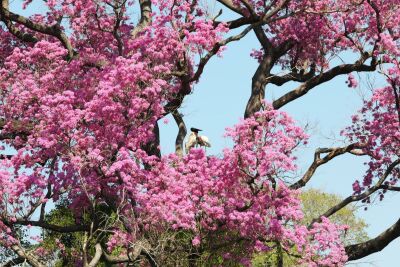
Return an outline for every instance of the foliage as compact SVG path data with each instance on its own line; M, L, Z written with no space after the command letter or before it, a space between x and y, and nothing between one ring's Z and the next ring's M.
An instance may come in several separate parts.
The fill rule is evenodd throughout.
M308 225L317 217L322 214L331 207L340 202L341 200L340 196L335 194L327 193L317 189L309 189L303 191L300 196L304 215L303 221L304 225ZM349 227L340 238L345 245L350 244L359 243L369 240L366 231L367 224L361 219L356 216L357 208L353 205L342 209L329 218L335 223L341 225L346 225ZM276 266L279 255L277 249L261 254L256 254L252 262L254 266ZM292 250L287 253L283 250L282 254L284 266L297 266L296 259L291 256L294 251Z
M368 236L366 232L367 224L357 216L357 207L354 205L348 205L330 217L333 222L340 225L346 225L350 227L342 238L345 245L363 242L368 240ZM305 225L308 225L314 219L328 210L328 209L341 201L341 197L339 195L323 192L317 189L309 189L302 192L301 197L303 208Z
M26 17L13 13L7 0L2 0L0 8L0 139L3 144L0 168L0 244L34 266L43 267L51 261L55 253L65 253L65 258L86 267L107 264L136 262L153 266L166 265L175 260L169 255L185 255L182 265L198 260L209 263L250 265L254 252L266 252L274 248L295 254L296 264L310 266L343 266L347 261L363 257L387 245L385 235L399 236L395 227L367 243L345 245L341 239L348 227L327 218L354 201L367 201L372 194L384 194L387 190L400 191L396 185L399 173L399 134L400 106L399 101L400 11L398 0L311 0L241 1L217 0L238 17L230 21L219 21L218 14L209 14L207 7L198 1L184 0L56 0L43 1L47 12ZM185 97L192 92L210 58L221 54L225 45L240 40L253 30L262 49L252 52L259 65L252 79L251 94L243 119L226 131L226 137L233 141L233 146L224 150L221 156L208 155L201 149L192 149L184 156L182 152L185 124L179 110ZM354 124L343 131L343 135L350 144L344 147L318 148L311 166L301 179L292 184L285 179L298 169L294 151L308 142L302 127L280 108L306 94L314 88L340 75L349 75L348 85L354 88L357 84L352 72L372 72L378 68L387 78L387 86L374 91L371 99L366 100ZM368 156L368 170L361 185L357 180L354 184L354 195L322 214L318 214L309 227L305 227L300 191L312 177L318 167L345 153ZM165 155L160 152L158 121L169 114L173 115L179 127L175 153ZM31 226L42 228L49 243L42 242L32 247L24 247L17 229ZM297 87L270 103L264 100L268 83L280 86L289 82L301 83ZM360 55L356 61L335 65L333 59L348 51ZM216 249L226 252L221 257L212 255ZM48 203L59 206L52 212ZM140 12L140 18L135 20L134 12ZM28 7L32 1L26 0L23 6ZM220 238L217 243L210 240L216 236ZM66 245L56 242L60 237ZM242 32L233 35L239 27Z

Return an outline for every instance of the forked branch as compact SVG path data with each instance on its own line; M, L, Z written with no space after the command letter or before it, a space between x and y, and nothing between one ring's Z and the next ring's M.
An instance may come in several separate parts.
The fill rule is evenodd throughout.
M312 89L321 84L327 82L340 75L347 74L355 71L360 72L366 72L375 71L377 64L376 62L372 61L370 65L365 65L359 61L353 64L344 64L334 67L328 71L322 73L310 79L301 85L296 89L289 92L279 98L273 102L273 106L276 110L308 93Z
M310 180L316 171L320 166L325 164L337 156L342 155L346 153L350 153L354 155L366 155L359 149L363 146L357 143L355 143L344 147L330 148L318 148L314 155L314 160L302 178L295 183L290 186L291 189L298 189L306 185ZM322 153L326 155L321 158Z
M61 30L61 26L57 23L51 26L35 22L23 16L14 13L9 10L9 0L1 0L1 5L0 9L1 19L6 25L9 29L12 34L24 41L36 42L36 38L32 35L19 31L12 23L13 22L20 24L33 31L52 36L56 38L61 42L64 47L68 52L68 59L72 59L75 54L71 43L66 34Z

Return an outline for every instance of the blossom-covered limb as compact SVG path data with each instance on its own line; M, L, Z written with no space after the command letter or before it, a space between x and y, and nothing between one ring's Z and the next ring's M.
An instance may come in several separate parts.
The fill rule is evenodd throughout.
M2 20L11 21L18 23L26 27L31 30L56 37L68 51L68 55L69 59L72 59L74 55L74 51L71 43L69 39L65 33L61 30L61 26L57 23L51 26L42 24L31 20L23 16L14 13L9 10L9 0L2 0L1 4L1 12ZM22 35L17 33L17 37L21 37L25 40L33 41L34 39L29 37L25 34Z

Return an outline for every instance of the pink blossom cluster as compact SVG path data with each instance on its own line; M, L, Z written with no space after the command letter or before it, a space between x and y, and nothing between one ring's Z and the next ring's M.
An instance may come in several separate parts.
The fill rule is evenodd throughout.
M358 84L358 83L356 79L353 74L349 74L347 79L346 83L349 88L357 88Z
M393 56L399 56L398 40L400 35L398 27L400 20L400 10L394 7L398 5L398 0L370 1L338 0L303 0L299 1L290 1L285 9L275 13L271 18L272 22L262 28L273 45L279 45L289 41L294 43L295 49L292 49L281 58L280 62L283 68L293 68L293 63L300 67L312 62L321 67L325 68L329 67L329 57L344 51L360 52L360 48L377 45L374 50L374 56L383 56L389 54ZM252 14L261 17L268 16L286 1L262 1L252 0L245 3L241 1L232 1L241 11L248 16ZM256 54L256 59L260 58L261 51ZM375 13L377 9L379 14Z
M152 22L132 37L136 24L127 16L117 17L109 7L109 1L82 1L55 0L46 2L49 11L44 15L35 15L29 18L35 22L53 26L60 17L68 17L67 24L61 23L60 28L66 31L77 56L70 61L66 60L67 52L58 39L49 35L34 33L38 41L33 44L22 43L9 32L0 27L0 97L2 104L0 108L1 117L6 123L2 130L2 135L11 137L3 141L16 151L12 158L2 160L0 178L0 210L6 211L1 219L12 224L13 218L30 215L30 209L35 205L47 202L46 192L51 185L51 199L56 202L62 196L70 199L70 206L77 215L90 204L90 199L102 194L117 196L121 188L135 188L143 184L143 162L148 157L141 148L148 142L154 139L153 129L156 122L165 115L164 105L176 97L177 92L182 88L181 80L172 72L187 71L190 80L195 56L208 51L220 40L227 29L223 23L214 26L200 5L185 1L155 1L151 15ZM12 240L9 227L1 230L3 240ZM112 32L117 19L120 20L117 39ZM129 9L133 2L128 1L126 6L121 7L121 12ZM29 28L18 26L24 32L33 33ZM32 1L24 1L25 8Z
M266 110L259 112L228 130L227 135L234 140L234 148L225 150L222 157L206 156L203 149L193 149L181 159L177 156L172 154L152 163L155 167L145 176L147 181L139 187L138 197L139 209L144 215L142 219L147 228L157 227L156 220L161 228L168 225L174 229L184 229L193 231L195 236L192 242L194 246L200 245L202 236L206 236L210 232L220 229L239 233L241 237L251 240L247 249L260 251L269 249L261 240L276 240L289 249L294 246L299 248L298 252L307 256L305 262L319 261L328 263L343 264L346 259L343 247L337 239L341 228L333 225L326 219L309 230L300 224L303 215L297 191L290 190L282 181L275 182L279 173L295 170L292 153L297 144L305 141L307 137L286 113L274 110L266 104ZM324 237L329 238L337 242L321 242ZM314 245L314 249L307 249L311 241ZM329 244L335 246L329 249Z
M364 146L363 150L371 159L367 164L368 168L362 182L356 180L353 185L353 189L355 193L359 193L372 185L375 180L383 176L387 169L394 161L400 157L400 111L398 105L399 101L400 71L395 65L388 70L388 85L382 88L376 89L370 99L365 101L363 106L359 113L352 117L353 125L347 128L343 133L346 136L353 142L358 142ZM388 178L385 182L386 185L394 185L398 182L399 176L399 170L398 166L394 166L394 170L390 173Z
M69 18L58 26L67 32L76 56L68 59L68 52L55 36L36 33L37 42L33 44L22 43L4 29L0 28L0 70L0 115L5 124L1 132L7 147L16 150L11 158L1 160L0 177L0 223L0 243L10 246L16 242L12 228L15 221L32 217L32 208L50 200L56 203L62 198L67 199L78 224L84 210L90 210L93 203L110 206L110 200L135 231L129 233L116 226L107 244L110 252L118 246L125 246L145 236L147 230L183 230L193 233L192 246L201 246L208 234L223 231L235 233L246 242L247 256L239 260L248 265L252 251L268 251L268 242L278 242L287 250L295 248L301 259L299 263L311 266L339 266L345 264L346 256L338 235L346 228L334 224L325 218L308 228L301 224L303 215L297 189L293 190L280 178L296 170L296 159L293 152L298 146L307 142L307 136L287 113L273 109L268 103L264 108L226 131L226 136L233 140L233 147L225 149L221 156L208 156L202 149L193 149L183 157L172 154L158 157L146 152L145 145L153 140L156 123L168 113L165 107L187 86L190 93L198 56L210 52L228 30L227 25L211 19L207 8L195 1L179 0L153 0L148 24L141 28L125 14L117 18L108 1L49 0L47 14L31 16L31 20L53 26L61 16ZM337 0L301 0L289 2L286 8L272 15L270 24L262 27L274 46L293 41L294 47L279 62L286 68L296 59L296 64L316 63L319 67L326 67L329 56L345 50L357 50L359 44L378 45L374 56L390 64L398 54L398 28L388 31L399 24L399 11L392 8L397 0L372 1L381 11L378 17L369 1ZM358 117L354 117L354 125L346 130L346 135L353 141L365 143L365 151L373 156L363 183L356 182L353 189L357 192L370 185L399 154L399 124L392 85L375 91L372 99L366 102ZM281 1L246 1L232 1L246 15L263 16L281 4ZM399 86L399 69L391 68L389 79ZM251 55L261 61L264 52L254 51ZM133 13L131 0L121 10ZM357 81L349 74L349 87L356 87ZM390 182L397 182L398 169ZM25 27L17 26L28 33L33 32ZM113 29L119 23L117 34ZM46 195L51 187L51 196Z

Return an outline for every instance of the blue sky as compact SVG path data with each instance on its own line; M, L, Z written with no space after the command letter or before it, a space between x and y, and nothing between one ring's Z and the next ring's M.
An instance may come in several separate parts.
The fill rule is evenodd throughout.
M243 40L229 45L222 58L213 58L207 66L199 83L195 85L195 91L186 98L180 111L184 114L184 119L188 128L195 127L202 129L212 142L212 148L208 150L208 154L219 154L223 148L229 146L229 141L223 138L224 129L235 124L243 115L245 106L250 95L251 78L257 67L257 62L249 56L252 49L258 49L259 45L253 33L249 33ZM351 123L350 116L360 108L362 100L360 95L366 91L366 75L360 82L362 88L354 89L348 88L345 83L346 77L342 76L313 90L305 96L282 108L288 112L302 125L311 124L310 132L313 136L308 146L299 152L299 168L304 171L312 161L314 150L318 147L327 147L344 145L334 140L340 139L339 131ZM363 163L364 159L346 155L338 158L319 169L307 187L315 187L346 197L352 193L351 185L355 179L360 179L365 171ZM396 211L400 202L400 194L387 194L383 202L377 201L365 211L360 207L359 215L369 224L368 233L372 238L391 225L398 219L399 215ZM349 263L349 266L377 266L392 267L399 266L396 260L400 246L400 241L396 240L382 251L365 258L356 263ZM177 128L171 116L168 124L160 123L162 153L168 153L173 152ZM267 87L267 100L275 99L288 90L295 88L295 83L280 88L274 87ZM22 12L20 8L22 1L11 0L11 7L13 11ZM30 6L29 13L42 10L38 4L42 1L34 1L34 5ZM375 80L375 85L379 87L384 82L380 79L370 75L370 80ZM351 54L343 54L342 59L349 60L355 56ZM229 13L223 17L232 17Z

